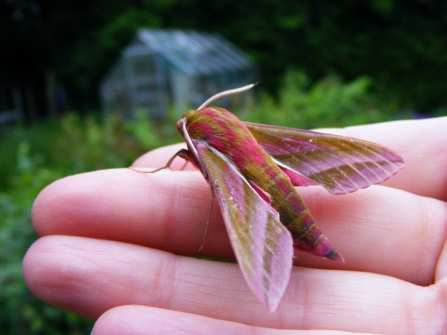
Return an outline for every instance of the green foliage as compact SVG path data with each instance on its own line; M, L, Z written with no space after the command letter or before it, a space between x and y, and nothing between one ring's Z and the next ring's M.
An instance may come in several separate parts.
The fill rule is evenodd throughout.
M97 169L128 166L131 162L145 151L159 146L162 142L149 120L141 118L138 122L126 124L113 115L101 123L90 117L81 120L75 113L64 116L60 121L52 120L36 125L28 129L20 128L13 128L0 137L2 185L0 193L0 327L0 334L45 334L54 335L63 333L71 335L88 334L92 326L92 322L76 315L52 307L40 301L29 292L22 277L21 264L26 251L37 237L32 228L30 218L33 201L41 190L50 183L67 175ZM145 131L149 131L149 137L144 137ZM144 143L139 142L138 138L145 138Z
M262 98L262 103L258 104L248 116L250 121L306 129L326 127L337 127L385 121L392 119L409 117L409 113L398 113L392 109L390 104L378 101L370 91L373 82L367 77L361 77L348 83L343 83L336 75L330 75L310 87L309 78L302 72L290 70L286 75L284 83L279 93L279 97L277 102L265 94Z
M178 117L172 108L168 111L168 122L155 124L151 121L147 113L142 110L137 113L137 118L126 122L126 130L134 136L143 146L147 151L163 145L172 144L181 140L181 138L175 126Z
M43 123L26 128L21 126L17 126L2 133L0 139L0 191L11 183L10 177L16 172L20 155L17 153L21 145L23 151L29 145L30 154L34 163L43 164L50 164L48 159L53 149L53 143L57 132L57 120L49 120Z
M59 171L41 166L39 156L30 154L31 142L23 141L18 144L16 153L17 157L13 175L9 177L10 184L7 190L0 192L0 210L2 214L0 220L0 287L0 334L60 334L63 328L66 333L71 335L86 334L91 327L91 322L73 314L59 310L41 302L30 293L25 284L22 275L21 264L26 251L30 245L37 237L32 228L30 217L32 204L39 191L48 184L63 176Z
M62 118L61 123L61 136L54 142L55 146L51 156L51 162L69 174L76 173L82 171L88 171L111 167L124 166L128 166L137 156L143 152L141 144L136 141L135 137L131 134L127 133L125 125L116 115L112 115L102 123L96 122L91 116L82 121L76 114L69 114Z

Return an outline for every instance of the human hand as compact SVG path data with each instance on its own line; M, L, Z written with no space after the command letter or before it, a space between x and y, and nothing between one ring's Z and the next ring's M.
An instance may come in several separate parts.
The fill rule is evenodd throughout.
M22 265L26 282L36 296L51 304L97 320L92 334L178 334L262 333L275 334L296 333L300 329L355 332L404 334L441 333L446 331L447 253L445 246L447 231L447 118L399 122L348 128L336 133L382 144L402 155L407 167L384 184L341 196L334 196L318 187L299 188L299 192L318 224L345 259L346 263L332 262L298 252L288 287L277 311L271 314L252 294L236 264L225 263L187 257L192 256L231 259L233 255L217 204L214 208L204 249L197 251L202 242L210 201L209 187L199 171L161 171L154 174L146 174L127 169L104 170L67 177L54 183L41 192L33 207L33 225L41 237L29 250ZM177 145L151 152L138 159L134 165L140 167L161 167L178 149Z

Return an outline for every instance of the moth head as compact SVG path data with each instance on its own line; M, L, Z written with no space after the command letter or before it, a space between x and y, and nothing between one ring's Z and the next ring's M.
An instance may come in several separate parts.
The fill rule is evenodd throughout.
M196 110L190 110L183 114L182 118L178 121L176 125L178 130L183 137L185 137L185 132L189 132L189 126L195 122L200 114L200 111Z

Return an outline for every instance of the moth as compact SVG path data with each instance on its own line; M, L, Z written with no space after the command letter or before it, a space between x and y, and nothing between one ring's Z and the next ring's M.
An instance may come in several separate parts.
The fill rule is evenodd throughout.
M176 157L181 157L198 168L209 183L212 195L218 201L236 258L247 283L258 299L272 312L276 310L288 284L292 267L292 261L295 249L333 260L343 261L343 257L338 253L318 227L308 209L293 186L321 185L332 194L343 194L352 192L386 180L404 166L403 158L383 146L360 140L310 131L241 121L233 114L222 108L207 106L212 102L224 96L248 90L255 85L248 85L237 89L222 92L211 97L196 110L187 111L176 124L188 147L176 153L162 169L168 168Z

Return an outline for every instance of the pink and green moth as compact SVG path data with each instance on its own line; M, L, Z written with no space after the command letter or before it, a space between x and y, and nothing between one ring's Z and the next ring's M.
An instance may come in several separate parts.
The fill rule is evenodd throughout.
M206 106L221 97L250 89L253 85L219 93L207 100L199 109L187 111L176 124L189 149L182 149L172 157L164 168L169 167L175 157L179 156L199 168L205 178L209 182L212 194L218 201L236 258L247 283L258 299L272 312L276 310L288 284L295 249L333 260L343 261L343 257L337 252L319 228L293 186L321 185L333 194L343 194L353 192L385 180L405 166L400 156L383 146L360 140L310 131L241 121L233 114L222 108Z

